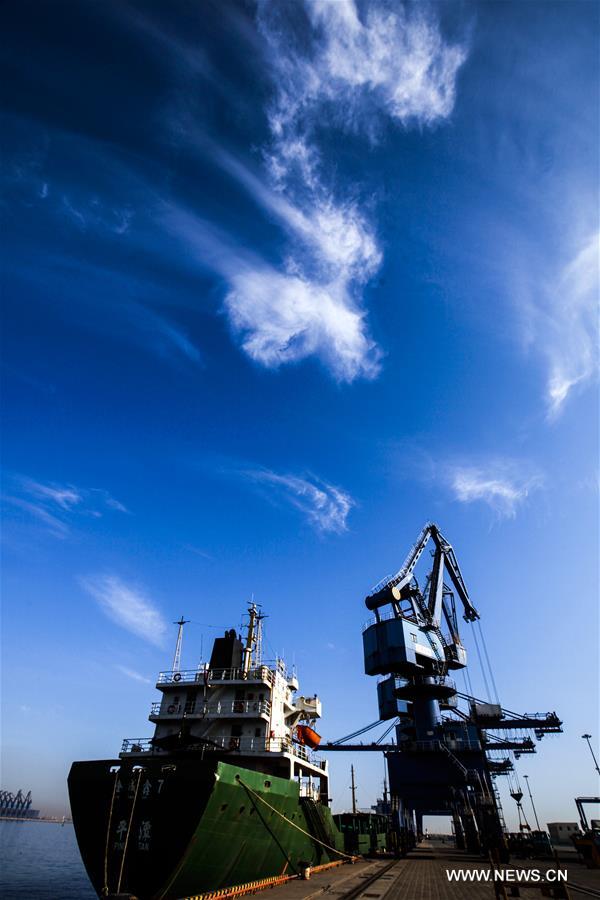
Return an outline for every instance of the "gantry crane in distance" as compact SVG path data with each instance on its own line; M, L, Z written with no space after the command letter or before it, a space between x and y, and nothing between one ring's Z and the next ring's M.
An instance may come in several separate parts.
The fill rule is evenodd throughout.
M383 677L377 685L379 720L338 742L321 744L323 750L369 749L386 753L393 813L401 849L410 848L422 833L423 815L451 815L458 847L476 852L506 851L505 828L494 776L512 771L512 757L489 758L499 751L518 754L536 752L532 738L512 741L489 731L532 730L539 740L546 732L560 732L562 724L556 713L519 715L459 691L448 673L467 668L467 653L460 636L455 596L461 602L463 619L468 623L476 622L480 615L471 601L453 549L434 523L426 523L398 573L380 582L364 600L374 617L363 629L365 674ZM433 544L432 565L422 589L413 573L430 540ZM379 723L390 721L390 725L376 744L346 744ZM392 729L397 733L395 742L382 743ZM467 711L459 708L459 698L467 701Z
M26 794L20 789L15 795L7 790L0 790L0 818L35 818L39 817L39 810L31 809L32 801L31 790Z

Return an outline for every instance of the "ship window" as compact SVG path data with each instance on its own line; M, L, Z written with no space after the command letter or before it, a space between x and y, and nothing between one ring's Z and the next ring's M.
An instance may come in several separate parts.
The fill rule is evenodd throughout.
M239 810L239 814L242 814L245 810L245 806L241 806Z
M220 811L223 812L227 809L228 805L227 803L223 804L222 804L220 808Z
M231 726L231 736L234 737L241 737L242 735L242 728L241 724L235 723Z
M417 638L415 633L410 633L410 634L412 641L416 643L417 642Z
M264 784L265 788L270 788L271 786L271 781L269 780L265 780Z

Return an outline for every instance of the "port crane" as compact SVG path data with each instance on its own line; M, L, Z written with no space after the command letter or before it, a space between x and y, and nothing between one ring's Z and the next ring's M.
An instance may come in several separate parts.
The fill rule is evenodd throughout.
M458 690L450 674L468 668L467 651L460 638L456 597L460 603L463 621L471 625L481 618L471 600L453 548L434 523L428 521L422 529L398 573L381 580L365 598L365 605L375 616L363 629L365 674L381 677L377 685L379 719L339 740L321 744L322 751L350 750L384 752L387 760L392 808L401 844L407 850L422 833L423 815L451 815L458 847L476 852L505 851L504 824L495 778L513 771L512 755L536 752L532 737L514 739L494 733L531 730L539 741L545 733L562 732L562 723L554 711L543 714L521 714ZM431 567L421 588L415 575L417 565L431 541L433 545ZM362 743L357 740L382 723L387 727L375 742ZM498 759L497 752L508 754Z

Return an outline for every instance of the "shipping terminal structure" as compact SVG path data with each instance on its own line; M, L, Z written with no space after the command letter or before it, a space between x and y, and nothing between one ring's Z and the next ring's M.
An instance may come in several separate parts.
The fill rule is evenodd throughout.
M366 850L402 855L421 839L423 815L451 816L458 848L506 857L508 844L495 778L513 772L513 757L536 750L532 738L512 740L506 732L531 730L537 738L563 729L556 713L518 715L459 691L449 674L467 668L467 655L459 633L456 599L468 624L480 618L470 599L453 550L434 523L426 524L398 574L381 582L365 600L374 617L363 632L365 673L380 678L377 688L379 720L337 741L322 742L315 728L323 712L318 695L300 696L298 678L280 658L265 662L262 655L262 611L252 602L242 636L233 628L215 640L210 659L189 670L181 667L182 634L186 621L181 617L172 668L159 674L156 685L161 699L151 705L152 738L125 738L118 758L73 763L68 780L73 821L82 858L98 897L179 900L215 891L239 893L305 873L310 868L339 864ZM390 789L389 810L383 815L331 816L328 762L317 751L355 750L385 753ZM430 541L433 545L432 567L420 588L414 572ZM376 725L384 725L383 735L374 743L351 743Z
M423 815L451 816L457 847L473 852L496 852L505 858L509 844L495 778L506 775L520 814L522 794L512 760L524 754L537 752L532 737L512 739L511 732L532 732L538 741L547 733L561 733L562 723L554 711L543 714L518 714L458 690L452 675L468 668L467 652L460 638L457 610L458 601L465 623L478 626L479 614L470 599L454 550L434 523L426 523L398 573L380 582L365 599L366 608L375 615L363 629L364 667L367 675L380 677L377 692L380 719L344 738L323 746L323 750L383 751L386 755L394 824L400 847L408 851L423 835ZM395 730L396 742L350 743L377 725L392 721L384 736ZM414 574L417 564L431 542L433 546L431 567L421 588ZM481 642L476 644L484 675L483 659L488 661L490 684L495 684L482 631ZM526 820L522 822L522 831L530 830Z
M21 789L14 794L7 790L0 790L0 819L38 819L40 815L40 810L32 808L32 801L31 790L25 794Z

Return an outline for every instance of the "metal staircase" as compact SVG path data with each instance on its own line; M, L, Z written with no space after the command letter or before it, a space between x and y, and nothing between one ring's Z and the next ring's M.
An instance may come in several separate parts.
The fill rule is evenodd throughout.
M502 830L505 834L507 831L506 822L505 822L501 800L499 791L496 782L492 778L492 789L495 801L499 819Z
M422 630L424 630L430 645L436 657L438 663L439 675L444 676L447 674L448 668L446 655L442 656L439 651L437 643L431 638L430 633L433 632L438 638L444 651L445 651L446 644L440 627L431 622Z
M450 760L455 767L460 771L466 781L470 781L469 775L470 775L469 771L452 752L451 752L444 742L440 742L439 746L446 755Z
M308 825L308 829L314 837L329 847L334 846L334 838L327 827L324 821L320 805L316 801L309 797L300 797L300 804ZM319 844L316 846L322 851L325 849Z

